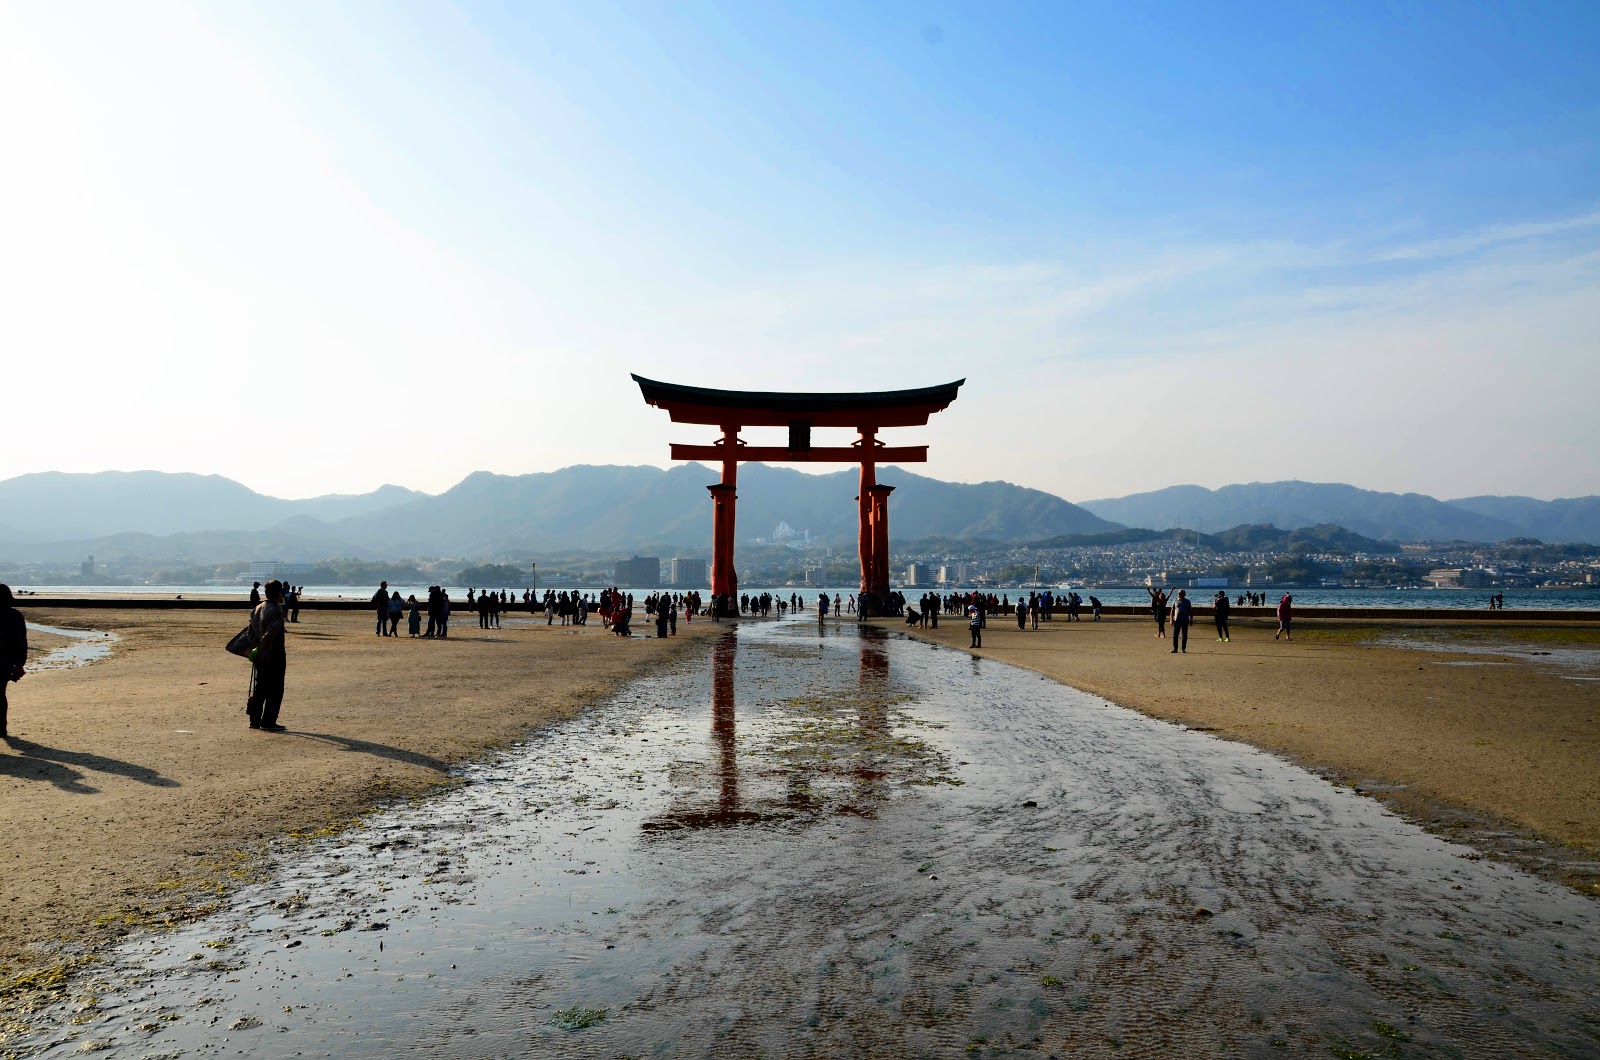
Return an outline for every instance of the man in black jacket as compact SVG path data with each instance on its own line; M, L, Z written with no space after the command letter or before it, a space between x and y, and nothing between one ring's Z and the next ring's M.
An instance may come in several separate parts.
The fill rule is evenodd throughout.
M1181 651L1186 654L1189 629L1192 613L1192 604L1187 597L1186 590L1180 589L1171 605L1171 615L1173 627L1171 653L1179 653L1181 643Z
M265 586L267 599L253 611L250 622L256 641L256 646L251 653L255 679L247 707L251 728L277 732L286 730L277 721L284 693L286 672L286 657L282 583L273 579Z
M378 636L386 636L386 627L388 623L389 609L389 595L386 581L381 581L379 590L377 590L372 598L371 603L376 610L377 625L376 632Z
M8 739L7 720L7 686L9 682L20 681L24 675L27 657L27 647L26 624L20 612L13 606L14 598L8 585L0 583L0 739Z

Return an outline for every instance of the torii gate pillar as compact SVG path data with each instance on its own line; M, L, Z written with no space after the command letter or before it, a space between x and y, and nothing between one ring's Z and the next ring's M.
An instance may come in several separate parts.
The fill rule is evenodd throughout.
M781 393L725 391L661 383L633 375L647 403L668 410L673 421L719 426L723 435L713 446L672 444L671 451L674 460L703 460L722 464L721 482L707 487L713 499L713 556L710 575L712 596L729 603L739 590L734 560L737 465L742 459L775 462L849 462L860 464L858 547L861 565L860 592L881 599L890 589L888 498L895 487L878 484L875 471L879 463L926 462L927 446L887 447L875 437L881 428L925 425L932 414L950 405L964 381L914 390L849 393ZM746 426L788 427L789 446L748 446L738 434ZM812 427L853 428L860 436L852 446L812 447Z
M868 561L863 563L861 592L883 595L889 593L891 576L889 548L888 497L896 487L878 484L866 488L868 499L868 524L863 534L862 546L868 553Z

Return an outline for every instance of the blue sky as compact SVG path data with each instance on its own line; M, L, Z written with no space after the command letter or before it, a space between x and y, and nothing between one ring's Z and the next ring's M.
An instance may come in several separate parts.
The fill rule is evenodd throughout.
M962 400L909 440L934 446L928 473L967 481L1000 477L1080 499L1161 487L1298 477L1449 496L1492 492L1555 496L1600 492L1600 422L1588 411L1600 382L1600 84L1596 5L1030 5L38 4L0 6L0 119L21 163L0 176L1 346L20 353L21 429L59 438L60 393L70 393L80 424L61 444L0 455L0 473L146 467L217 472L284 496L367 489L386 481L437 491L477 468L514 473L587 463L665 463L667 440L697 440L639 402L627 374L753 389L873 389L969 378ZM267 403L296 410L300 428L266 451L233 445L240 424ZM485 412L505 427L429 433L440 409L462 424ZM373 444L373 421L393 424L389 444Z

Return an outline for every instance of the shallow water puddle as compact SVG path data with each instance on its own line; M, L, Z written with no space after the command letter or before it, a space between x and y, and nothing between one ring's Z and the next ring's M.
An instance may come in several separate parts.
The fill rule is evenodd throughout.
M1422 832L1367 801L1266 754L1146 718L1020 670L874 630L801 621L739 627L701 659L633 684L604 706L544 731L497 759L464 771L465 788L376 816L361 831L285 853L273 881L243 890L213 919L121 948L79 1000L44 1013L32 1038L7 1044L43 1056L104 1047L117 1055L748 1056L1088 1054L1281 1056L1290 1053L1594 1056L1600 1049L1600 952L1594 903Z
M1384 646L1440 653L1495 655L1517 660L1547 674L1577 680L1600 677L1600 650L1589 648L1570 648L1557 646L1533 647L1523 644L1453 640L1410 634L1394 634L1381 637L1374 642ZM1436 665L1466 666L1475 664L1467 662L1445 662ZM1475 665L1507 665L1503 663L1483 661Z
M28 669L36 672L70 668L87 664L107 657L118 638L110 632L95 631L51 626L38 623L26 622L27 629L73 639L73 643L59 646L37 659L29 660Z

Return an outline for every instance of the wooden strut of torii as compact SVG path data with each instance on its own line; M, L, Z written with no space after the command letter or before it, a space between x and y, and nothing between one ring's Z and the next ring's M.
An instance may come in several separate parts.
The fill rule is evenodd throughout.
M721 462L721 482L707 487L713 498L713 556L710 579L712 596L731 600L738 591L734 560L737 465L742 460L780 463L847 462L860 464L859 516L860 592L880 597L889 592L888 497L895 487L878 484L875 471L878 463L927 462L927 446L889 447L876 436L884 428L926 425L931 415L951 405L965 380L927 388L877 392L805 393L737 391L681 386L633 376L647 404L666 410L673 422L719 426L723 436L711 445L671 444L671 459ZM788 446L750 446L738 437L742 427L788 427ZM810 433L814 427L854 429L859 437L849 446L812 446Z

